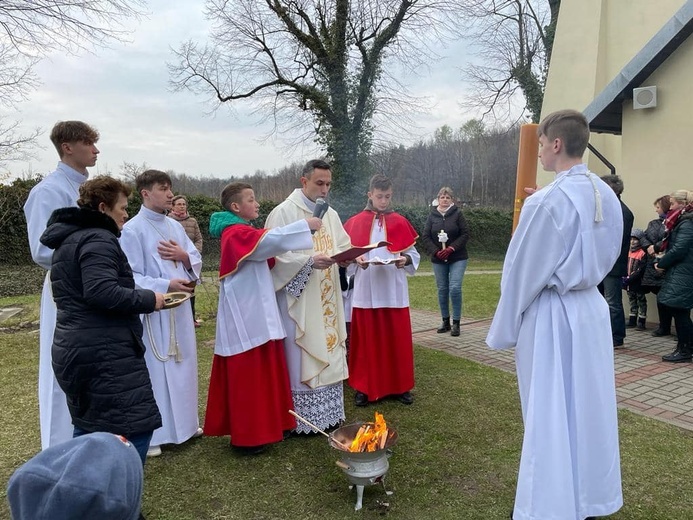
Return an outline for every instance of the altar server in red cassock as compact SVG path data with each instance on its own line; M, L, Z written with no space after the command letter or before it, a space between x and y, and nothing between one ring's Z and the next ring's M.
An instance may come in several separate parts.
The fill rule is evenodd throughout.
M243 183L231 183L221 193L221 204L227 211L215 213L210 217L210 235L221 238L220 288L215 348L204 428L205 434L213 436L231 435L231 445L251 453L263 451L267 444L281 441L285 430L296 428L295 419L287 412L293 405L282 339L286 336L279 312L270 271L274 256L295 249L306 249L312 247L311 230L320 229L321 220L314 216L271 230L254 228L247 222L258 217L259 206L250 185Z
M374 249L356 259L355 265L360 268L349 267L355 274L352 302L352 316L349 359L349 384L356 390L355 401L358 407L390 395L395 395L404 404L412 404L413 398L410 392L414 385L413 347L410 320L407 275L413 275L418 267L421 256L414 247L418 234L407 219L389 208L393 191L391 180L381 173L371 178L368 194L368 203L364 210L348 220L344 226L354 246L363 246L385 240L391 245Z

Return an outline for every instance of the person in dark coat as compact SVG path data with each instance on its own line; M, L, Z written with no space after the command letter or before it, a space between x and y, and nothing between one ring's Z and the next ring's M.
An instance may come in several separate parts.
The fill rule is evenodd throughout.
M424 247L430 256L437 285L439 305L442 317L442 323L436 333L442 333L450 331L452 336L460 336L460 323L462 308L462 283L468 260L467 243L470 236L467 223L461 211L454 203L454 194L450 187L444 187L439 190L437 199L438 205L432 208L425 225L421 240ZM450 322L450 301L452 305L452 326Z
M51 286L57 309L57 320L52 349L52 364L58 383L66 394L75 436L101 431L125 436L137 449L143 464L153 431L161 425L161 417L154 396L144 356L143 329L138 315L160 309L164 306L164 295L148 290L136 289L132 271L118 241L122 227L127 217L127 199L131 189L119 180L102 175L80 185L78 207L62 208L54 211L40 240L43 244L52 249Z
M626 324L623 306L623 290L621 281L623 277L627 275L627 266L631 232L635 216L621 199L621 195L624 189L623 183L619 175L607 175L600 178L609 185L618 197L621 207L623 218L623 233L620 254L612 269L599 286L599 288L608 304L610 313L613 344L614 348L622 347L626 333Z
M670 195L665 195L654 200L654 208L658 216L656 219L651 220L648 224L641 242L643 248L647 254L647 263L645 271L643 275L642 284L644 289L656 295L659 291L663 282L664 276L661 271L656 270L654 266L657 260L657 255L663 252L662 246L666 233L664 222L670 210ZM671 324L672 318L666 314L666 310L658 304L659 325L651 334L656 337L663 336L667 336L671 334Z
M671 194L671 211L665 222L667 233L663 246L664 254L657 262L655 267L665 271L665 277L661 288L657 296L658 304L663 306L669 315L673 317L675 324L678 338L677 347L672 353L662 357L663 361L676 363L689 362L693 359L693 324L691 320L690 313L693 306L693 192L685 190L679 190Z

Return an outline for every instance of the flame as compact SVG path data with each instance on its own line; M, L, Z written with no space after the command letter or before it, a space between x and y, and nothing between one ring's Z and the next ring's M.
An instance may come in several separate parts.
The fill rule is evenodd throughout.
M375 419L373 423L366 423L361 426L357 434L351 443L350 448L350 452L372 452L384 448L388 435L388 430L386 422L382 414L375 412Z

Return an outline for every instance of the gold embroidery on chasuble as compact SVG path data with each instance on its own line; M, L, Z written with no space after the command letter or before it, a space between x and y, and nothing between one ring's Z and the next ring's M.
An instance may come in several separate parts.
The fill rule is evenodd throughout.
M335 284L332 276L334 267L331 267L327 269L319 270L320 282L320 291L323 314L323 320L327 350L331 353L338 345L337 310L337 293L335 289ZM326 232L323 226L313 236L314 251L331 256L333 249L333 241L331 236Z

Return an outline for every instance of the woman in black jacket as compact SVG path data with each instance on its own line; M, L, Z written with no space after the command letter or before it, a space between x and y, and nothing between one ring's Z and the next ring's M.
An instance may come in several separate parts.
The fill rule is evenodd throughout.
M438 291L438 299L442 317L442 324L436 331L441 334L450 330L452 336L460 336L460 323L462 308L462 281L467 264L468 256L466 245L469 239L469 233L466 221L460 209L454 205L454 195L450 187L442 187L439 192L437 199L438 205L432 208L425 225L424 231L421 238L423 245L431 257ZM452 305L452 327L450 321L450 301Z
M131 189L119 180L103 176L81 184L78 206L59 209L52 214L41 240L43 244L54 250L51 271L51 286L57 309L57 319L52 350L52 364L58 383L66 394L74 429L74 436L100 431L123 435L136 447L144 463L153 431L162 424L144 357L143 330L139 315L163 308L164 295L148 290L136 289L131 269L118 241L122 227L127 217L127 199Z
M678 363L689 362L693 359L693 324L689 313L693 307L693 191L679 190L671 194L671 211L665 222L667 233L663 247L664 255L656 261L655 268L665 271L663 284L657 296L658 307L662 306L668 315L674 318L678 339L677 348L671 353L662 357L663 361Z
M662 245L666 234L665 225L665 220L670 210L670 195L665 195L654 200L654 208L659 218L651 220L648 224L644 236L641 240L641 245L647 254L647 262L645 271L642 280L642 286L646 291L651 292L656 295L659 291L662 285L664 277L662 273L656 270L654 266L657 260L657 255L662 252ZM653 336L667 336L671 334L671 325L672 317L666 314L666 309L658 304L659 325L652 333Z

